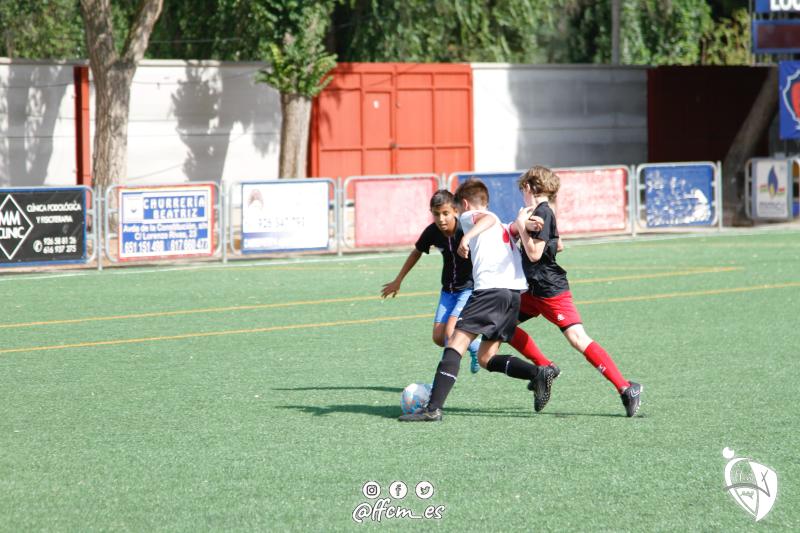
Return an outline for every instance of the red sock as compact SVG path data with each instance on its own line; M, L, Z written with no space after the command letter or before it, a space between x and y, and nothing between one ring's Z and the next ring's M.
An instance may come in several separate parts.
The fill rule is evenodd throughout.
M525 331L518 327L517 327L509 344L524 356L538 366L546 366L551 364L551 362L540 350L533 340Z
M613 360L608 354L598 343L594 341L587 346L584 352L584 357L606 377L620 392L631 384L621 375Z

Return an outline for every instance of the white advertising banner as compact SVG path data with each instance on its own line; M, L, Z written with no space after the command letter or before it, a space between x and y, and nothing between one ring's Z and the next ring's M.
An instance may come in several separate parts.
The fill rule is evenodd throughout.
M784 159L758 159L752 161L752 188L751 192L752 204L751 208L753 219L759 219L788 220L792 218L791 199L791 180L789 161Z
M291 180L293 181L241 183L242 201L242 253L252 253L272 251L326 249L329 241L329 204L330 182L310 180Z

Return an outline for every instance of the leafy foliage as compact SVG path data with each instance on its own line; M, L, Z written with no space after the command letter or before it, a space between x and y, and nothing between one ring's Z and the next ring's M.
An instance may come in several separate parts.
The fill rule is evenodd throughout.
M27 0L3 0L0 4L0 27L3 33L0 43L0 55L33 59L46 58L61 59L86 57L85 42L78 0L42 0L38 2Z
M325 77L328 72L336 66L336 56L327 52L324 45L324 40L330 18L330 6L323 3L306 4L301 7L293 2L281 3L280 8L270 12L270 26L272 38L267 41L262 41L259 46L260 54L270 64L270 68L261 72L257 79L269 84L284 94L296 94L308 97L315 97L331 80Z
M716 65L748 65L752 63L750 21L750 17L747 9L738 9L733 14L732 18L723 18L716 23L711 31L706 34L702 60L703 64Z
M701 57L702 38L712 27L711 11L708 3L702 0L621 0L621 63L628 64L661 65L672 64L697 64ZM610 2L595 2L584 0L576 3L572 8L570 39L570 62L608 63L611 57L611 21Z
M432 2L425 0L360 0L338 5L334 14L334 33L337 54L345 61L432 61L445 62L468 61L507 62L540 62L546 60L546 36L551 34L564 0L551 0L536 2L517 0L499 0L493 3L480 0L456 0Z

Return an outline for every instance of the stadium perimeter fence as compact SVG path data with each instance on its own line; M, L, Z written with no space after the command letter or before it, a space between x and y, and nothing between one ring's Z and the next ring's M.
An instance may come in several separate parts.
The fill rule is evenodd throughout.
M181 260L222 260L271 256L289 253L341 254L348 251L385 249L413 244L424 227L432 221L427 202L434 191L442 187L452 190L469 177L480 177L489 187L491 208L502 220L512 222L523 202L517 183L522 170L498 172L457 172L449 175L417 174L283 180L240 181L222 186L213 182L139 186L116 185L102 191L80 186L0 189L0 267L82 264L102 269L104 264L122 265ZM722 229L722 182L720 162L676 162L632 166L614 165L555 169L562 181L555 205L561 233L568 236L636 235L642 232L695 230L700 227ZM800 159L764 159L749 160L747 168L747 213L755 220L791 220L798 215L797 201Z

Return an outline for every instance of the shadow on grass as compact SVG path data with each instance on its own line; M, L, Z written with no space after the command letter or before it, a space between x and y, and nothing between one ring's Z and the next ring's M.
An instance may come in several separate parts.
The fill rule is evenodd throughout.
M294 410L316 416L322 416L339 413L356 414L362 414L391 419L397 419L402 413L398 405L393 405L339 404L339 405L318 406L306 405L287 405L277 406L278 408ZM535 414L525 410L497 409L452 408L444 409L445 418L452 416L487 417L514 418L533 418Z
M354 386L330 386L308 387L275 388L271 389L278 391L322 391L345 390L360 390L395 393L401 393L404 388L381 386L369 386L358 385Z

